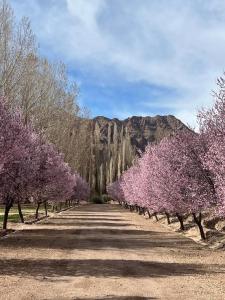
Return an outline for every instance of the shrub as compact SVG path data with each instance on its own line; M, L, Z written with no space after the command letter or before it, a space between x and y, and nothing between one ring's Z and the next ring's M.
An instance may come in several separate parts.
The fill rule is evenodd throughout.
M99 196L95 196L91 198L91 202L95 204L103 204L104 203L103 199Z
M103 193L102 198L103 202L106 203L110 201L112 199L108 196L110 195L104 194Z

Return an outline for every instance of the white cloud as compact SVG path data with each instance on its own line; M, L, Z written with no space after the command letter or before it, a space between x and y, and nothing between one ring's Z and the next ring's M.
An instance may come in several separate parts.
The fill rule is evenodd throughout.
M67 61L70 65L75 67L79 65L96 70L97 75L102 72L118 74L119 78L131 82L136 82L142 80L150 84L161 85L178 91L178 96L171 103L166 103L182 120L193 124L196 108L205 105L209 105L212 100L210 93L215 87L215 80L217 76L221 75L225 67L224 51L225 47L225 0L191 0L187 1L175 0L122 0L53 0L49 1L41 0L12 0L13 5L18 13L30 16L35 31L38 35L42 45L55 55ZM162 99L162 103L158 102L159 106L165 104L166 99Z

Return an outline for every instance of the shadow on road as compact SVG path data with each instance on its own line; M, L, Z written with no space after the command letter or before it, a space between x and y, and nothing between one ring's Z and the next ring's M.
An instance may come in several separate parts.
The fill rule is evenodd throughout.
M134 296L104 296L106 297L94 298L73 298L73 300L150 300L157 299L159 298L151 297ZM52 300L54 300L53 298Z
M59 217L55 218L57 217L52 217L51 220L58 220L60 219L66 221L75 221L73 222L77 221L81 222L84 221L82 222L91 221L110 221L114 222L127 221L127 219L115 218L100 217L93 215L95 216L90 216L80 217L82 216L76 217L72 217L72 216L60 218Z
M0 249L2 253L8 249L16 250L21 247L25 251L29 251L33 249L78 250L119 250L124 249L124 251L130 250L139 251L137 250L156 251L161 250L166 251L182 249L182 251L199 250L204 249L187 238L182 238L174 233L146 230L133 229L131 224L125 223L120 221L116 222L111 222L111 217L108 219L110 222L103 222L102 217L95 217L95 222L86 221L80 222L76 218L78 209L72 211L66 212L58 217L49 219L39 224L33 229L25 229L0 241ZM224 266L195 264L173 263L140 260L102 259L21 259L16 258L8 259L0 259L0 265L1 275L7 275L25 277L33 276L43 278L52 278L61 276L108 277L129 277L133 278L154 277L179 276L213 273L224 273ZM75 228L81 224L87 226L87 228ZM92 207L92 212L95 213L96 206ZM101 206L105 208L99 212L103 213L107 206ZM65 221L66 228L61 228ZM81 210L90 209L87 205L88 207ZM105 227L96 227L96 225ZM113 211L117 211L116 207Z
M151 251L152 250L156 251L156 248L165 249L166 252L170 249L184 249L189 251L196 250L203 250L201 246L186 238L182 238L178 235L168 232L155 231L139 229L134 229L133 224L127 223L127 217L122 218L121 209L118 209L117 206L110 206L110 211L108 205L102 205L90 206L88 205L81 208L76 208L72 210L66 211L56 217L50 218L38 224L38 228L30 229L25 229L13 236L9 236L7 239L0 241L0 250L4 251L5 247L13 249L24 248L62 249L79 250L103 250L114 249L135 250L142 249ZM78 214L80 216L80 212L88 213L88 218L83 218L77 219ZM115 211L115 221L112 216ZM109 216L106 212L110 212ZM117 213L119 210L120 214Z
M21 277L37 276L46 277L69 276L100 277L109 277L118 278L125 277L136 278L161 277L172 276L201 275L217 273L225 273L225 265L210 265L210 270L207 269L207 265L195 264L173 263L137 260L122 260L112 259L114 260L102 259L44 259L31 260L25 259L0 259L0 265L1 275L6 276L11 276L13 275Z
M65 229L56 229L61 227L55 224L55 229L41 228L43 224L40 224L39 229L28 230L24 230L13 236L11 236L4 240L0 240L0 250L5 247L10 248L40 248L80 250L96 250L119 249L136 250L140 249L151 250L157 248L174 249L203 250L202 246L194 243L190 240L186 238L181 238L177 235L170 233L127 229L95 228L95 227L76 229Z
M56 221L57 220L45 222L44 224L47 225L64 226L79 226L79 225L91 227L100 226L117 227L123 227L132 226L132 224L116 222L96 222L97 220L95 222L89 221L80 222L77 220L73 220L73 222L70 222L65 219L64 218L64 223L61 218L60 220Z
M81 298L77 297L71 299L73 300L155 300L159 298L151 297L134 296L103 296L105 297L89 298ZM60 300L68 300L68 298L60 298ZM59 298L52 298L54 299L49 299L52 300L59 300Z

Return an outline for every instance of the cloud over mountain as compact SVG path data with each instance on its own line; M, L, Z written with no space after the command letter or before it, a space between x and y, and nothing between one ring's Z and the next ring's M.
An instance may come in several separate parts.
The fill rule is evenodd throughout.
M34 30L37 34L40 42L40 49L43 54L66 61L70 69L70 75L78 80L81 86L81 101L85 104L89 105L95 115L102 113L112 117L123 117L134 114L148 114L169 113L174 114L184 121L194 124L195 113L197 108L203 105L209 105L212 101L211 90L216 88L216 77L222 74L225 64L224 56L225 40L225 2L221 0L192 0L188 1L172 0L154 0L150 1L142 0L53 0L49 1L39 0L11 0L17 16L28 15L31 19Z

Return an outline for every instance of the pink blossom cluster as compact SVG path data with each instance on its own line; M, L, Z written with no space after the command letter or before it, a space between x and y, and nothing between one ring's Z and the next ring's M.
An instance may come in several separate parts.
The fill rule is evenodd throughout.
M23 203L29 201L33 201L37 203L42 203L47 201L56 202L61 202L74 197L78 199L84 199L88 197L90 192L88 184L76 173L72 172L71 168L64 161L63 155L57 151L53 145L47 142L39 135L29 125L25 126L19 112L12 112L2 100L0 100L0 203L5 204L6 210L10 209L14 203Z
M209 173L215 188L215 192L217 196L218 201L217 208L218 214L225 217L225 78L219 78L217 83L219 88L218 92L214 93L215 102L212 108L205 110L199 111L198 117L200 128L200 133L205 146L205 150L202 156L202 160L206 169L207 169Z
M208 172L201 158L205 152L204 142L201 136L188 129L179 131L172 136L164 139L157 145L148 145L145 151L140 158L137 158L134 164L131 168L124 172L118 181L107 187L107 191L111 197L117 200L122 201L129 206L136 206L148 210L149 213L164 213L181 217L187 214L193 214L194 218L201 223L201 211L216 204L214 185Z
M197 134L189 130L179 132L172 137L164 138L158 145L148 145L144 153L137 159L135 163L131 168L124 172L119 180L108 187L108 193L115 199L126 201L127 204L146 208L152 212L167 212L172 214L177 213L183 214L186 213L198 213L212 204L215 203L215 199L213 185L209 176L200 158L203 150L201 140Z
M86 180L85 180L77 173L74 174L74 175L76 178L76 184L74 186L73 190L72 199L74 199L78 201L82 200L86 200L90 197L90 193L91 193L90 187Z

